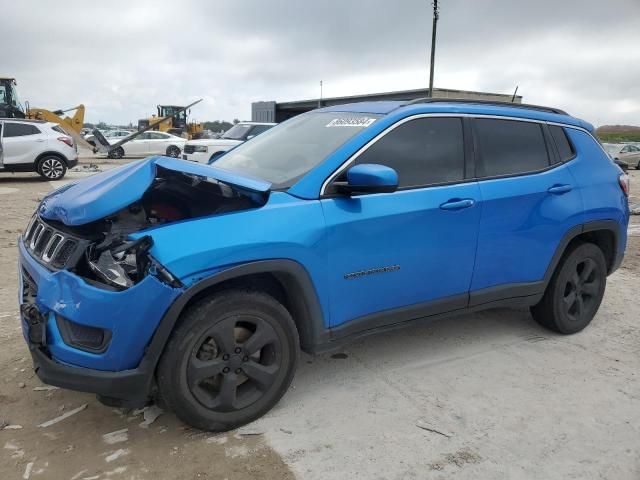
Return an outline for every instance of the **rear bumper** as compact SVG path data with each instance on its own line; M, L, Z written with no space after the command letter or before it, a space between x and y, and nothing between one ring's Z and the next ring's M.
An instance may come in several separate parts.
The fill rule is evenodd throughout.
M78 165L78 159L77 157L72 159L67 159L66 163L68 168L72 168Z

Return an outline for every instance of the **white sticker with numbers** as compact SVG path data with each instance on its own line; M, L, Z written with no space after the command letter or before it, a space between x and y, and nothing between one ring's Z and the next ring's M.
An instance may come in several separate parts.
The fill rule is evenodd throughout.
M376 118L356 117L347 117L343 118L337 118L330 121L325 127L356 127L365 128L369 126L375 122Z

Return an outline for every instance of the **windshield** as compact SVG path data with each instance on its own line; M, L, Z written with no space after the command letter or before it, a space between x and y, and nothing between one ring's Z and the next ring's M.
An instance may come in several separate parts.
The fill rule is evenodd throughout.
M222 138L226 139L237 140L243 140L247 133L251 129L252 125L236 124L223 134Z
M248 142L240 145L215 161L216 167L252 175L270 181L275 188L287 188L303 175L319 164L329 155L351 138L373 123L382 115L338 112L320 112L300 115L272 128Z

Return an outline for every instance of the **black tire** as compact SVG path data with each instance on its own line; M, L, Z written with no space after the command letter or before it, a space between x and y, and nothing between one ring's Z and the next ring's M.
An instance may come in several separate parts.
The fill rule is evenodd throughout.
M636 169L639 170L640 170L640 160L636 166Z
M595 315L601 303L606 286L607 270L606 262L603 252L597 245L590 243L580 243L566 253L554 272L546 291L541 301L530 309L535 320L542 325L554 331L564 334L572 334L580 331L588 325Z
M179 147L175 146L172 145L167 148L166 153L167 156L175 158L179 158L180 157L181 151Z
M67 166L65 161L59 157L54 155L48 155L43 157L38 161L36 169L37 173L46 180L61 180L65 175L67 170Z
M262 416L276 404L288 389L297 367L299 352L299 340L296 327L287 309L268 294L247 290L226 290L205 298L191 307L181 318L166 346L159 363L157 377L161 401L184 422L201 430L226 431L248 423Z
M120 159L124 157L125 153L123 147L119 147L115 149L110 151L109 152L107 156L111 159Z

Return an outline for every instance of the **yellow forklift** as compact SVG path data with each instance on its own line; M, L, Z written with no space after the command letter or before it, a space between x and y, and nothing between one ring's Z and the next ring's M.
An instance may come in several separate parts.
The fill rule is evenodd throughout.
M191 139L197 134L203 131L203 127L201 123L189 122L187 116L190 112L184 106L166 105L157 105L157 114L147 119L140 119L138 122L138 130L142 130L148 128L151 123L156 123L156 127L151 127L156 130Z

